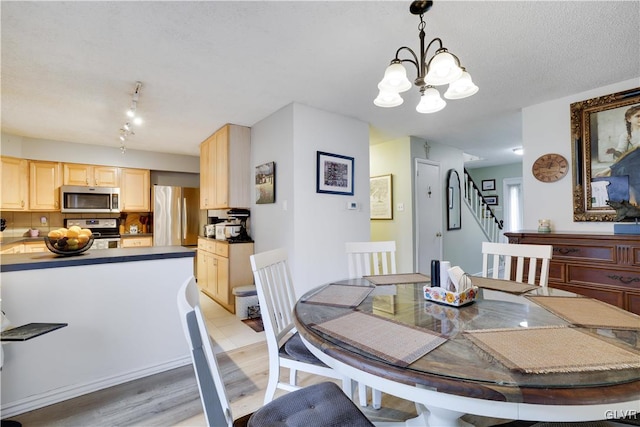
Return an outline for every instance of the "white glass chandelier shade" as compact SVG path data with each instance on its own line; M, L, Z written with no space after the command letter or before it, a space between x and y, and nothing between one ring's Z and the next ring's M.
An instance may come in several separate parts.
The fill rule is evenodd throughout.
M441 110L446 106L446 102L441 98L438 90L431 86L427 86L422 95L419 103L416 108L416 111L420 113L425 113L425 114L437 112Z
M478 92L479 88L473 82L468 72L463 68L463 73L459 79L449 84L448 90L445 92L444 97L448 99L460 99L468 97L473 95Z
M378 96L375 98L374 103L376 106L388 108L398 106L403 103L403 98L397 92L380 89Z
M446 50L443 48L438 50L427 66L427 73L425 77L425 83L433 86L448 84L456 80L462 75L463 71L455 57Z
M412 85L410 81L408 80L405 67L399 62L393 62L387 67L383 78L378 85L379 89L386 91L392 91L398 93L404 92L410 89Z

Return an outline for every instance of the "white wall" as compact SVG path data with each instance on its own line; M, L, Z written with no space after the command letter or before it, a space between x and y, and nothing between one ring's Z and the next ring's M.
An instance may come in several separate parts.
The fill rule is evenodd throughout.
M1 155L23 158L33 160L41 160L114 166L178 172L199 173L199 157L128 149L125 154L120 153L119 147L101 146L23 137L2 133L1 138Z
M346 277L347 271L344 243L353 240L369 240L369 131L367 123L354 119L323 111L299 104L291 104L252 126L252 165L256 166L269 161L276 161L276 203L272 205L252 205L252 236L256 242L256 253L280 247L287 247L291 271L298 295L324 283ZM346 156L354 157L354 196L346 196L316 193L316 151L322 151ZM346 210L349 201L356 201L360 207L356 210Z
M524 149L523 162L524 228L528 230L537 230L538 219L547 218L551 220L552 231L613 232L613 222L573 222L573 212L572 171L556 183L543 183L536 180L530 172L533 162L540 156L547 153L559 153L572 162L570 120L570 103L581 101L633 88L640 86L640 79L636 78L525 108L523 110L523 145Z

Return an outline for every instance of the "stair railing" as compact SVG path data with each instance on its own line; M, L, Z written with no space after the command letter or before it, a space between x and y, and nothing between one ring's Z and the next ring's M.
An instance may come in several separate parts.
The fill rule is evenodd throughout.
M503 221L497 218L494 211L484 198L481 191L475 183L465 168L464 171L464 199L471 212L487 238L491 242L498 242L502 240L501 230L503 229Z

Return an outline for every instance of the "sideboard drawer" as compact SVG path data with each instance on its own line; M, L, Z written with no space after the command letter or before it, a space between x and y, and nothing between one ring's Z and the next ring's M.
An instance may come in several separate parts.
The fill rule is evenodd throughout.
M573 244L553 243L553 258L576 261L607 263L616 263L616 246L605 244L591 245L587 246L578 244Z
M617 269L607 269L596 266L572 265L567 265L567 278L566 283L577 284L611 285L620 287L629 288L640 289L640 275L637 271L633 271Z

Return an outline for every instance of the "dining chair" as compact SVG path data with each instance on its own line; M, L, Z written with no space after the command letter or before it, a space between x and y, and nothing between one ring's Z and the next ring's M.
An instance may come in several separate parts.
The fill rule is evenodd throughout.
M231 427L268 427L276 425L296 427L321 426L336 426L343 425L369 427L374 426L349 398L333 382L324 382L305 387L277 398L254 412L234 420L224 384L213 349L213 344L208 332L199 304L199 293L194 277L189 277L180 288L177 298L178 309L183 328L190 350L207 425L218 427L226 426Z
M349 278L356 278L369 275L392 274L396 274L396 263L395 259L396 245L396 241L375 241L371 242L347 242L345 246L348 264L348 272Z
M264 328L269 356L269 378L264 400L265 404L271 402L277 388L289 391L296 390L300 388L297 384L297 370L341 380L344 392L347 396L352 397L351 380L326 365L314 356L305 346L295 327L293 320L293 311L296 300L295 292L288 265L286 250L281 248L251 255L250 257ZM281 368L289 368L289 383L280 381Z
M396 241L368 241L366 242L345 242L345 249L347 256L349 278L357 278L370 275L389 274L396 274L396 268L395 256L396 248ZM363 383L358 383L360 406L366 406L367 402L367 388ZM376 409L381 408L381 392L376 389L372 389L372 406Z
M523 283L525 279L524 275L525 265L528 261L527 283L532 285L536 284L545 288L548 284L549 264L553 250L553 245L518 244L482 242L482 276L500 279L512 280L512 259L516 258L515 273L515 281ZM537 284L536 279L538 267L538 261L540 261L539 276Z

